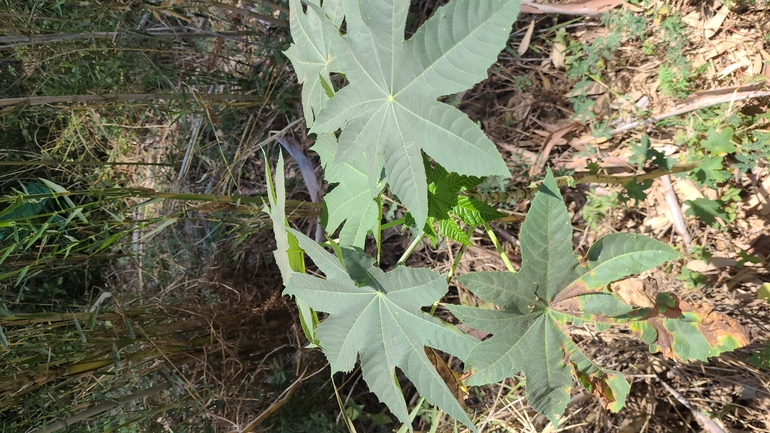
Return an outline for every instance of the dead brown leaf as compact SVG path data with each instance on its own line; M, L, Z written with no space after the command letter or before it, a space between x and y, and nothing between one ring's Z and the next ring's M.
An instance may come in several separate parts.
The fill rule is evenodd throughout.
M435 350L426 346L424 349L426 355L431 362L441 378L447 385L461 406L463 406L468 395L468 389L461 383L467 376L462 376L453 370L451 368Z
M626 304L634 307L649 308L655 307L654 297L657 293L648 291L648 289L652 289L652 285L645 286L645 282L637 278L629 278L610 284L610 290Z

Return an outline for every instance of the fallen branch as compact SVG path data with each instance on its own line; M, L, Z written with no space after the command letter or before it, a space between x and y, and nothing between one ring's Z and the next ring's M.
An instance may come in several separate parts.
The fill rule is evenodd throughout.
M163 100L174 100L185 99L186 95L180 94L112 94L110 95L73 95L51 96L28 97L0 99L0 107L23 104L30 105L38 105L62 103L81 103L104 102L124 102L129 101L152 102L157 102ZM254 95L230 94L202 94L198 96L201 100L216 104L226 104L230 101L264 101L265 97Z
M582 0L569 3L559 4L541 4L531 0L523 0L521 6L521 12L535 14L555 14L574 15L599 16L612 9L623 4L623 0Z
M699 92L686 99L683 103L672 110L668 112L642 120L631 122L621 126L609 132L610 135L616 135L636 128L642 126L650 125L665 119L720 104L727 103L732 103L743 100L766 97L770 97L770 91L762 90L767 82L765 81L761 82L742 86L735 86ZM587 144L599 139L593 136L589 136L572 142L571 145L577 147Z

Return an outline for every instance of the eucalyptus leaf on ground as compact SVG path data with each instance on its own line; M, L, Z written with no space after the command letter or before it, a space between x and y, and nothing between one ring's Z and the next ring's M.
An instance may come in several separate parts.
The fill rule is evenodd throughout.
M448 290L445 276L432 270L398 267L387 273L373 266L373 259L357 249L341 248L342 261L302 234L290 229L301 246L325 275L326 280L304 274L294 274L290 279L284 293L303 299L313 308L331 315L318 326L317 336L333 372L352 370L359 357L364 379L373 393L404 423L409 423L408 412L400 387L395 380L396 368L400 369L426 399L475 431L475 427L426 355L425 345L465 359L478 341L451 326L421 311L421 307L431 305L442 297Z

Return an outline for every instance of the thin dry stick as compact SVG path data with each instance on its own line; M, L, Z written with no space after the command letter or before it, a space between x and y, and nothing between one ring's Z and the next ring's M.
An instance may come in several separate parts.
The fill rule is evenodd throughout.
M487 417L486 417L484 421L478 429L478 433L482 433L484 429L492 418L494 416L497 405L501 397L504 386L499 385L499 389L492 406Z
M254 3L260 4L261 5L272 9L277 10L286 14L289 14L290 12L288 8L282 6L275 3L264 0L254 0ZM244 2L248 4L254 4L251 2Z
M18 46L84 40L107 39L112 40L119 36L129 36L150 38L177 39L203 38L218 37L236 37L254 35L253 31L205 32L202 31L178 33L172 32L137 32L90 32L67 34L45 34L4 36L0 37L0 44L0 49L11 48Z
M244 428L239 433L247 433L252 431L259 426L272 414L275 412L288 402L294 392L302 382L325 370L327 364L316 371L309 375L306 375L307 371L307 367L302 373L290 386L279 395L278 399L271 404L271 405Z
M37 105L61 103L80 103L103 102L123 102L127 101L156 102L163 100L172 100L187 99L188 95L178 94L113 94L109 95L73 95L51 96L29 97L0 99L0 107L22 104L31 105ZM265 97L254 95L230 94L208 94L199 96L201 99L210 103L227 105L232 101L264 101Z
M704 429L706 431L710 433L726 433L723 429L711 419L698 410L683 396L665 381L658 377L659 381L673 397L688 409L689 409Z
M766 82L762 82L743 86L739 86L716 89L699 93L686 100L685 103L677 107L673 110L644 120L635 121L621 126L609 132L610 135L615 135L643 126L649 125L665 119L723 103L732 103L739 101L748 99L761 98L770 96L770 91L761 91ZM599 138L591 136L570 144L574 146L580 146L591 142Z
M263 21L267 22L276 26L288 28L289 26L289 22L285 20L278 19L271 16L266 15L255 12L250 10L237 7L229 4L211 1L207 3L222 9L226 10Z

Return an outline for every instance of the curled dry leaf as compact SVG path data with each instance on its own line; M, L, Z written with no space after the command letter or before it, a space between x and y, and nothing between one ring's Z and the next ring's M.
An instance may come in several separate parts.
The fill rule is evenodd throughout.
M686 266L690 271L702 273L707 273L723 268L737 266L737 261L734 259L722 257L709 257L711 258L700 260L693 260L688 262Z
M566 65L564 52L566 48L562 43L556 42L553 45L551 55L551 60L554 66L558 69L564 69Z
M471 374L466 373L462 375L454 371L434 349L427 347L424 347L425 353L442 379L446 384L461 406L465 406L465 400L468 396L468 388L461 382Z
M623 280L610 284L610 290L626 304L634 307L649 308L655 308L655 303L653 299L655 295L654 289L650 284L647 288L644 282L636 278L630 278Z

